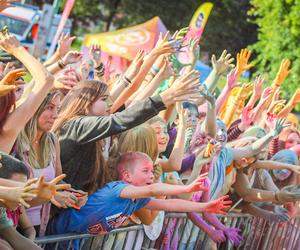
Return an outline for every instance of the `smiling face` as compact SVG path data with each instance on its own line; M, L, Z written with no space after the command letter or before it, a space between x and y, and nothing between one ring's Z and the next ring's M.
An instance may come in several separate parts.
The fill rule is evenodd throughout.
M103 95L100 97L91 105L89 114L91 115L98 116L107 116L111 114L110 108L112 105L111 96L110 98L109 91L107 90L104 95Z
M126 152L121 155L117 167L120 179L125 182L135 186L143 186L152 184L154 180L153 167L153 163L150 157L144 153L138 152Z
M58 116L58 112L60 105L61 101L61 97L60 95L56 95L48 104L44 110L38 118L38 129L44 132L46 132L50 131L54 123Z
M157 121L153 123L152 122L151 126L155 131L157 139L158 147L158 152L160 153L165 152L169 141L169 137L166 124L163 122L161 121Z

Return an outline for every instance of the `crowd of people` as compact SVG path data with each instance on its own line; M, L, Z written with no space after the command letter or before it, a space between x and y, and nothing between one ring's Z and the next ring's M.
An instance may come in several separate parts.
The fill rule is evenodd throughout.
M0 249L42 249L33 242L37 236L77 233L104 234L116 228L133 224L143 224L145 236L152 240L158 239L156 249L186 249L188 231L181 240L171 242L170 235L174 234L174 223L164 224L165 211L187 213L190 225L194 224L210 237L212 250L219 243L229 241L237 245L243 240L239 229L226 227L216 215L234 211L251 215L284 224L299 213L300 193L300 167L298 163L300 152L300 137L297 117L291 112L300 101L300 88L286 104L280 97L280 87L291 72L289 59L283 59L275 79L266 88L264 78L259 76L249 83L239 83L241 74L255 65L250 63L251 52L245 48L237 55L235 66L233 56L224 50L220 57L212 56L212 70L205 82L199 82L199 72L193 69L199 56L199 42L197 38L186 39L187 28L172 33L161 35L152 51L139 51L127 70L121 74L115 72L113 65L101 61L101 48L96 44L90 46L89 60L83 60L83 53L71 49L73 38L68 33L61 36L56 50L51 58L42 63L31 55L8 30L0 31L0 48L11 57L11 61L1 62L0 103ZM214 94L220 79L226 73L228 80L217 99ZM184 64L180 62L179 53L184 53L190 62ZM1 11L9 6L9 1L0 1ZM189 240L195 245L197 239L193 237ZM73 249L80 247L75 242Z

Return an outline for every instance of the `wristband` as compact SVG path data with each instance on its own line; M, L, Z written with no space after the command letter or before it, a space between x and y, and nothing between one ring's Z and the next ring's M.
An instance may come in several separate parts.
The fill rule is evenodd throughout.
M61 59L57 62L59 67L59 68L63 69L66 65L64 63L62 59Z
M157 67L153 66L152 65L151 70L153 75L156 75L159 71L159 69Z

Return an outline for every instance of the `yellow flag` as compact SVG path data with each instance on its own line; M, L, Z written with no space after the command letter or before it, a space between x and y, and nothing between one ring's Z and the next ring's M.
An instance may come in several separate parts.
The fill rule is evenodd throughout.
M209 16L213 7L213 4L209 2L206 2L199 6L199 7L194 14L191 20L189 25L190 29L189 33L189 37L193 37L200 38L202 34L206 24Z

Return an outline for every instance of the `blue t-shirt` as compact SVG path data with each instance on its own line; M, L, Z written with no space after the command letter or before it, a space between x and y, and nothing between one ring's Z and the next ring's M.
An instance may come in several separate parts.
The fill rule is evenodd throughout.
M121 198L120 194L123 189L129 185L122 181L115 181L107 184L102 188L98 190L89 197L85 206L78 210L71 208L66 210L60 214L58 218L51 222L50 230L52 234L58 234L75 232L79 233L104 234L118 227L131 215L137 210L147 205L151 198L147 198L132 200L134 199Z
M226 167L230 165L233 161L233 153L231 148L224 147L221 151L219 155L217 160L213 163L209 171L209 178L211 182L210 189L210 199L214 199L218 198L218 195L221 190L221 189L224 184L225 179Z

